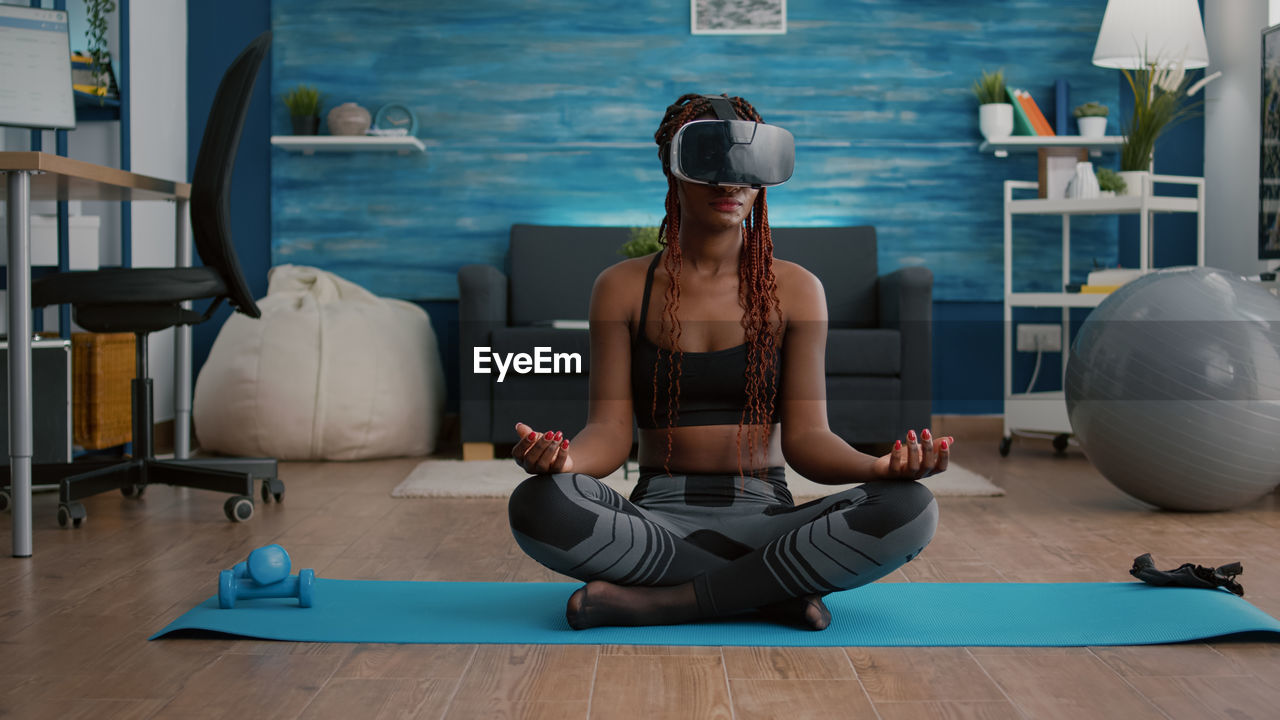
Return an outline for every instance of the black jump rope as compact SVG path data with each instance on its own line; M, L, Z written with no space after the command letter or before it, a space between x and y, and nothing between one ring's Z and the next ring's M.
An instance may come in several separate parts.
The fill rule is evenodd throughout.
M1243 572L1241 562L1235 562L1215 568L1186 563L1173 570L1166 571L1156 570L1152 556L1148 553L1135 558L1130 574L1151 585L1162 586L1170 585L1197 588L1215 589L1221 587L1238 596L1244 596L1243 586L1234 579Z

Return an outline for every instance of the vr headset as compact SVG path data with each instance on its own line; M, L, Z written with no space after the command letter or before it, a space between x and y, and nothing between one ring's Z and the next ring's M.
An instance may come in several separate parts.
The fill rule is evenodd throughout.
M670 151L670 169L677 178L689 182L715 186L764 187L780 185L790 178L794 169L794 139L791 133L777 126L740 120L728 99L723 96L707 96L717 119L693 121L680 128L672 140Z

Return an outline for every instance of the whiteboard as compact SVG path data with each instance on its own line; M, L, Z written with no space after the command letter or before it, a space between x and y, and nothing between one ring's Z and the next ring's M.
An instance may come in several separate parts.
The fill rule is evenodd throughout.
M0 75L0 125L30 128L74 129L75 121L70 52L68 19L66 11L0 4L0 67L5 69Z

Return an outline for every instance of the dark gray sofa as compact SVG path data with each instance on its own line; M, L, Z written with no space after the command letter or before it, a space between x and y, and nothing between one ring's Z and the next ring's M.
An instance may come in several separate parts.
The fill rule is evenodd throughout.
M629 239L629 228L513 225L505 271L489 265L468 265L459 270L461 436L465 456L482 458L492 445L514 442L517 420L538 429L559 429L570 435L583 428L587 415L588 331L550 327L552 320L586 320L592 282L602 269L623 259L616 250ZM827 296L830 322L826 357L828 413L832 429L847 441L863 446L891 442L910 429L927 428L931 413L931 340L932 272L925 267L908 267L883 275L877 273L875 228L865 227L772 228L776 257L803 265L821 279ZM519 374L510 370L500 384L492 361L490 375L473 373L475 347L489 347L492 353L533 353L539 345L560 353L579 353L584 363L580 374Z

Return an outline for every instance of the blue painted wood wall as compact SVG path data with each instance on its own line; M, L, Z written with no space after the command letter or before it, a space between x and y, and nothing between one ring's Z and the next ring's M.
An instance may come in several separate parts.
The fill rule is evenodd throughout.
M768 121L789 128L799 140L796 176L768 196L774 226L873 224L879 229L881 268L924 263L935 272L937 300L999 300L1002 280L1001 182L1007 178L1036 179L1035 157L995 158L978 154L977 108L969 87L983 69L1004 68L1010 83L1030 89L1052 120L1052 83L1058 76L1071 79L1073 104L1093 99L1109 105L1118 119L1116 73L1089 64L1106 0L1062 4L1053 0L877 2L869 0L790 0L785 36L691 36L688 0L380 0L374 4L333 0L272 0L272 133L290 134L288 113L278 97L300 82L320 86L330 107L350 100L372 110L389 101L405 102L415 110L428 151L422 155L349 154L304 156L272 151L272 262L322 266L384 295L416 299L454 299L458 266L479 262L502 266L509 225L518 222L582 225L658 224L665 190L652 137L664 107L684 92L730 92L750 99ZM1017 221L1019 265L1028 289L1055 289L1060 281L1058 221L1032 218ZM1092 261L1115 263L1115 219L1074 220L1073 249L1082 273Z

